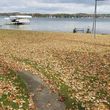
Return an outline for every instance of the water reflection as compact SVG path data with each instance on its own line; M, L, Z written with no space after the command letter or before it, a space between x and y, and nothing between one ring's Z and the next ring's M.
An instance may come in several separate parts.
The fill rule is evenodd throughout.
M29 30L29 25L15 25L9 24L5 24L3 27L3 28L7 29L11 29L24 30Z

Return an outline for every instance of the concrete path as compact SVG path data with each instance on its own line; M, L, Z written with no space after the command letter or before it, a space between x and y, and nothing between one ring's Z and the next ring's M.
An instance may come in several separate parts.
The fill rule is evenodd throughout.
M32 97L36 107L37 107L37 110L65 110L65 106L64 103L57 100L58 98L58 94L53 93L49 92L51 91L45 84L38 76L25 71L21 72L19 72L19 75L23 78L26 83L30 93L32 93Z

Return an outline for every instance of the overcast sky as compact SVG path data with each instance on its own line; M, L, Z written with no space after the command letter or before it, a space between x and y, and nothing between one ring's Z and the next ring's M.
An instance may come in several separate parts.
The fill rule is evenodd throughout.
M94 1L96 0L0 0L0 12L28 12L45 13L93 13L94 7ZM103 2L98 2L98 13L110 13L110 0L106 0Z

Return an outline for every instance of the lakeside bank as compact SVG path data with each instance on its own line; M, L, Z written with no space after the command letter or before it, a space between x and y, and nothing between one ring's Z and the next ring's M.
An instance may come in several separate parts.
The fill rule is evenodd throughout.
M110 35L98 35L95 39L90 35L92 34L84 34L76 33L78 34L68 33L43 32L20 31L12 30L0 30L0 56L4 57L4 60L17 70L25 70L33 72L34 74L38 74L45 82L51 89L51 91L60 93L59 94L59 100L63 101L66 105L67 109L73 109L77 110L84 109L92 109L94 110L102 108L103 109L109 110L110 105L110 101L109 84L110 79L109 75L110 71Z

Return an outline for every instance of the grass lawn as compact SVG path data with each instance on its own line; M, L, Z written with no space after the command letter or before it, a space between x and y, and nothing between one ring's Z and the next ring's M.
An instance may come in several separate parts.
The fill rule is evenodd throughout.
M17 73L12 70L7 68L5 64L5 68L2 64L3 64L3 61L1 65L1 61L0 64L0 110L29 110L29 94L26 86L23 80L17 75L15 74Z
M4 60L14 68L19 69L23 69L28 70L40 75L45 80L48 85L52 90L53 91L57 91L59 94L59 100L64 102L66 104L67 110L109 110L110 108L110 35L98 35L95 39L89 34L81 34L65 33L43 32L20 31L6 30L0 30L0 56L4 58Z

